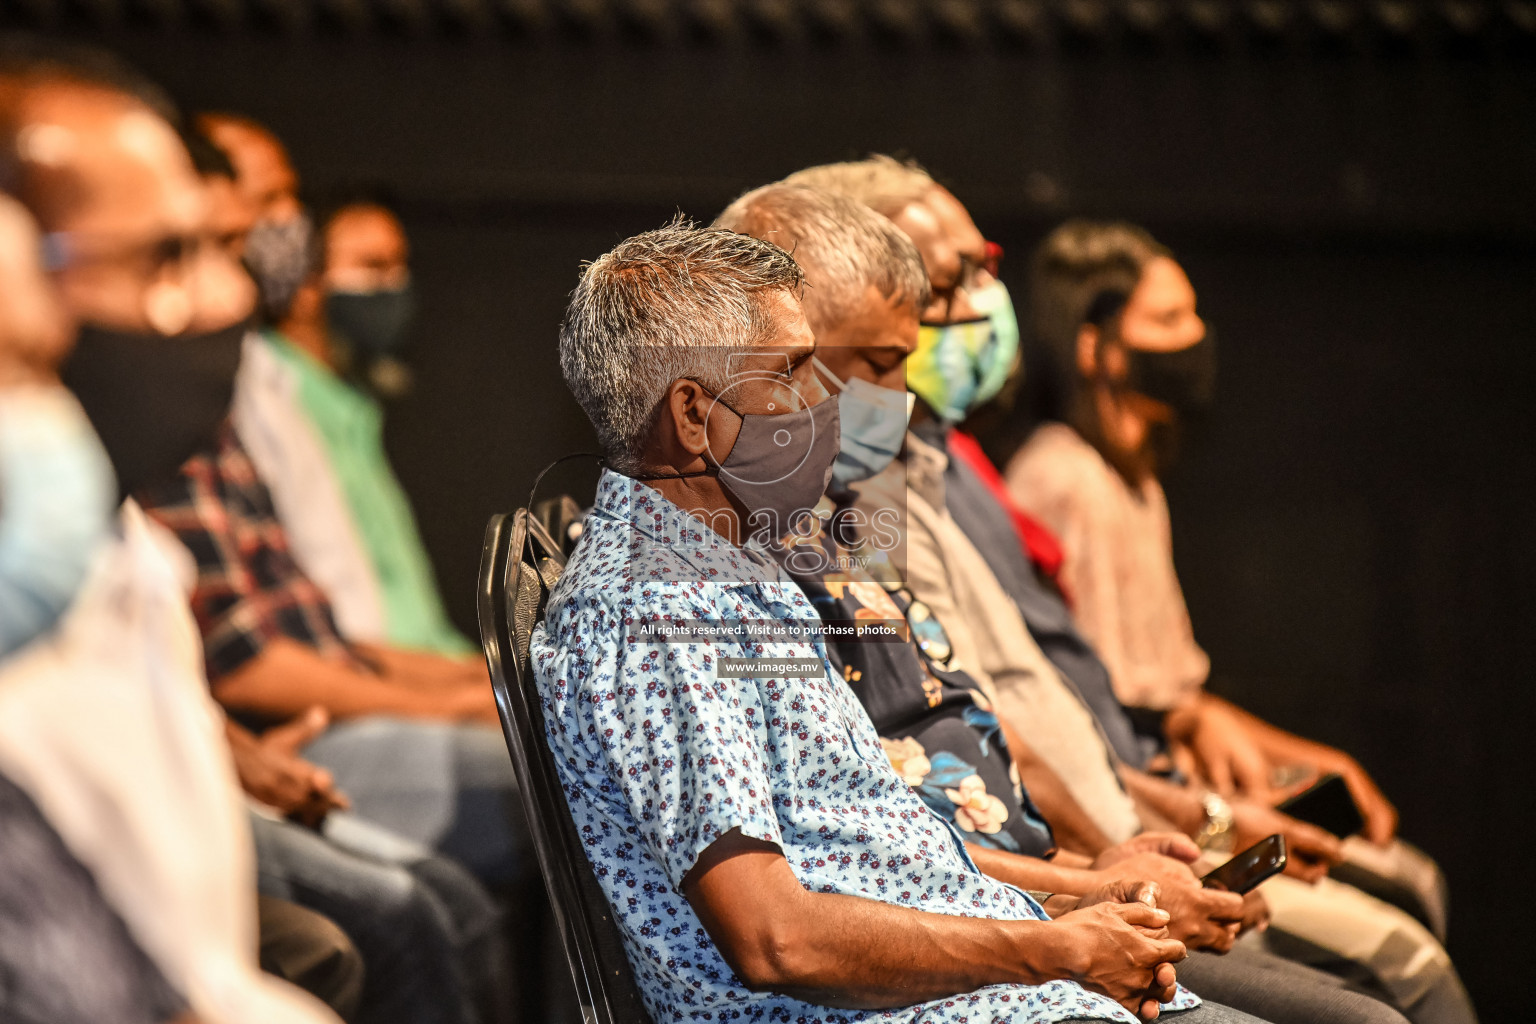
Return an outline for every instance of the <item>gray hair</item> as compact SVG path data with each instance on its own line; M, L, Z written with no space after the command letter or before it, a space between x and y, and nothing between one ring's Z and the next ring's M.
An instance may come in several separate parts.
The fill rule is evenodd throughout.
M887 217L893 217L911 203L921 200L936 184L928 172L914 161L900 161L887 155L875 154L863 160L829 164L803 169L785 178L784 183L817 187L852 199Z
M642 468L641 452L671 383L692 378L718 395L730 382L729 354L770 345L782 325L767 305L769 292L794 291L802 282L802 273L791 256L773 243L722 230L703 229L680 217L660 229L634 236L585 266L568 305L559 340L560 365L566 383L592 423L611 468L632 475Z
M812 328L818 333L845 320L857 307L872 284L885 298L924 309L930 297L930 282L917 247L892 222L853 199L818 188L781 182L756 189L735 200L713 223L717 227L768 240L791 252L807 276L802 301Z

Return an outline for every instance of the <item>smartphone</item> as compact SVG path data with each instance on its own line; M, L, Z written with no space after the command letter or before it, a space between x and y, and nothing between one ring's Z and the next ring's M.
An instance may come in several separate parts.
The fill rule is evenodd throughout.
M1247 892L1262 882L1283 870L1287 861L1286 843L1282 834L1276 834L1268 837L1236 855L1230 860L1202 878L1202 885L1209 888L1217 888L1241 894Z
M1279 804L1277 809L1297 819L1317 826L1339 837L1346 837L1361 831L1365 823L1341 775L1334 773L1324 776L1311 787Z

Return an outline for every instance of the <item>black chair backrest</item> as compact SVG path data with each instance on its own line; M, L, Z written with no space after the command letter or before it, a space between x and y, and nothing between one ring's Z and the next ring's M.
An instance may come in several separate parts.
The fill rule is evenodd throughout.
M568 495L562 495L541 501L532 506L533 517L541 524L551 537L560 544L561 549L567 557L571 554L581 535L584 513L576 501Z
M619 931L572 821L545 736L541 706L531 667L529 647L534 628L543 617L549 594L566 562L562 547L525 508L512 514L494 516L488 524L481 559L478 602L481 638L507 744L514 765L531 838L568 959L584 1024L652 1024L634 982Z

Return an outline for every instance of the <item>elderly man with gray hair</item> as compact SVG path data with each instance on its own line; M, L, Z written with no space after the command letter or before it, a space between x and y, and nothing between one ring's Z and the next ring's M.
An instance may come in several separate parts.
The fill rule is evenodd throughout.
M1156 887L1128 882L1052 922L1030 895L980 873L951 826L931 811L894 770L868 717L827 659L815 609L767 551L778 527L798 529L827 486L838 451L838 408L812 370L816 344L800 303L801 271L789 254L767 241L678 222L621 243L583 270L560 335L561 369L603 443L608 463L582 537L533 637L534 668L561 783L593 869L615 913L640 992L656 1020L897 1021L1132 1021L1175 1012L1183 1023L1252 1022L1254 1018L1200 1001L1176 985L1173 965L1186 951L1165 933L1169 915L1151 905Z

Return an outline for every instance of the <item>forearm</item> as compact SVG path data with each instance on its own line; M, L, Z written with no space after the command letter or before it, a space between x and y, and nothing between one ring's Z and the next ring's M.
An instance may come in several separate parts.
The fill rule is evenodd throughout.
M1110 840L1076 800L1056 773L1006 721L1002 725L1021 782L1029 797L1045 818L1060 846L1094 857L1111 845Z
M1275 764L1308 764L1324 771L1346 772L1354 767L1354 761L1339 750L1284 730L1217 696L1204 694L1203 701L1219 706L1238 721L1267 760Z
M1006 921L936 914L849 895L808 892L799 882L776 845L731 831L707 848L682 883L683 892L725 960L745 985L755 991L773 991L825 1006L865 1009L902 1007L1002 983L1036 984L1086 973L1093 953L1074 940L1075 929L1042 921Z
M1119 775L1127 790L1137 802L1149 807L1178 831L1191 836L1197 834L1206 821L1205 809L1198 794L1190 789L1127 766L1120 765Z
M481 683L488 684L484 663L477 658L450 657L432 652L406 649L387 645L364 643L353 645L360 656L379 668L380 672L394 683L431 689L447 686Z
M1103 884L1107 880L1090 869L1076 867L967 843L967 850L979 868L987 875L1022 889L1082 896Z
M844 895L807 893L804 905L792 917L803 924L769 955L775 969L764 987L816 1004L849 1009L880 1009L901 1007L971 991L992 984L1038 984L1075 975L1073 957L1050 922L1004 922L929 913Z
M413 717L430 717L437 714L437 704L429 694L393 683L353 667L327 659L292 640L281 639L267 645L260 655L213 684L213 695L225 707L277 718L290 718L314 706L322 706L336 719L372 714L390 714Z
M224 722L224 729L227 742L232 752L239 753L255 750L259 745L259 741L254 733L230 719L226 718Z

